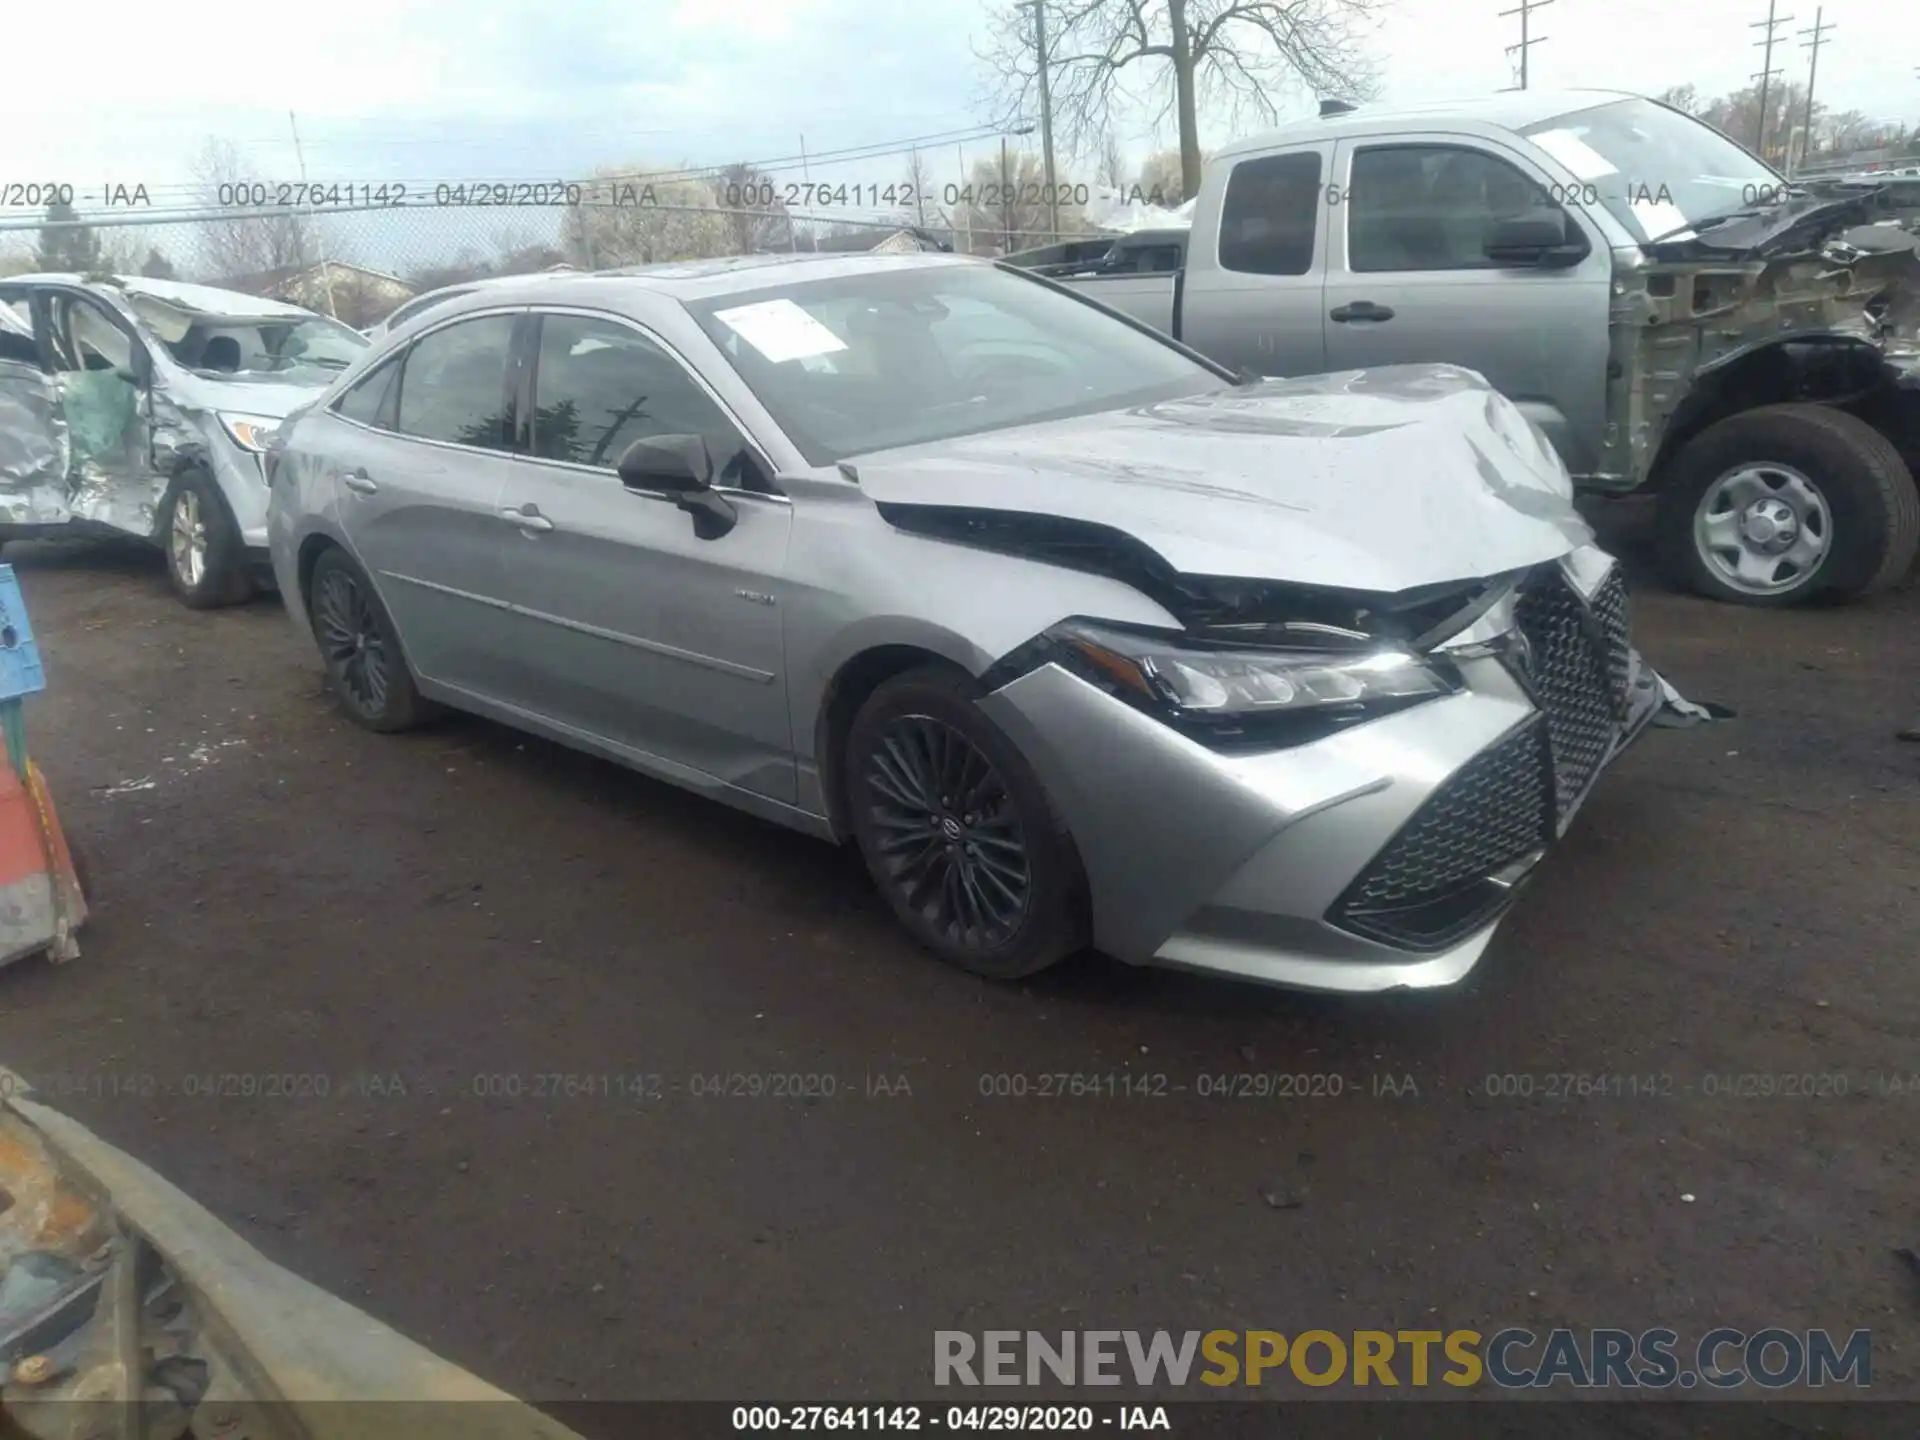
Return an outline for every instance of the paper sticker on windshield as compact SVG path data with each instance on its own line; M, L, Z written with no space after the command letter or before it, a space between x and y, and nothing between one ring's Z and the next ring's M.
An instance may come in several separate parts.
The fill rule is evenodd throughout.
M1590 181L1617 173L1616 167L1569 130L1559 129L1536 134L1530 137L1536 145L1562 163L1581 181Z
M738 334L770 361L776 363L828 354L847 349L846 344L823 324L791 300L781 298L715 312L716 318Z
M1663 238L1674 241L1684 241L1694 238L1688 217L1676 206L1669 201L1634 200L1631 211L1648 239Z

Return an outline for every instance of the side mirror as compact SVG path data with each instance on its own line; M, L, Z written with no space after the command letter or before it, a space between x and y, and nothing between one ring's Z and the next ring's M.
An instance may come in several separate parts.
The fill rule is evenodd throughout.
M1571 224L1565 210L1549 207L1524 212L1495 222L1488 230L1482 249L1488 258L1502 265L1558 268L1576 264L1590 252L1584 234Z
M633 442L621 456L615 468L623 485L634 491L663 492L673 497L676 507L692 516L698 538L716 539L730 531L738 521L735 506L712 489L714 467L704 436L683 434L644 437Z

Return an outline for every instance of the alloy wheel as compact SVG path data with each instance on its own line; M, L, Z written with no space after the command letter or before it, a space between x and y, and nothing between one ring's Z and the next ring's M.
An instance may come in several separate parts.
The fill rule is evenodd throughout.
M327 571L316 588L313 604L318 639L329 668L335 673L350 702L364 714L377 715L385 708L390 686L390 656L369 596L354 576L337 569Z
M1702 562L1726 585L1746 595L1780 595L1808 583L1832 546L1832 517L1823 494L1803 472L1777 463L1747 463L1724 473L1707 488L1694 514L1693 539Z
M183 488L175 496L172 512L169 541L169 555L177 578L189 590L198 589L206 575L208 538L205 520L198 494L191 489Z
M1033 877L1026 836L1007 785L986 755L961 730L931 716L910 714L893 717L878 733L864 763L863 782L879 871L908 907L953 942L977 951L1000 947L1019 931L1033 901Z

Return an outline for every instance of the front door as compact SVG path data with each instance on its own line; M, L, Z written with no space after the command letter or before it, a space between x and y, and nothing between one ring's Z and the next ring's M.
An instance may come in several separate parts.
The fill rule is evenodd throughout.
M529 454L514 462L502 506L508 534L502 578L520 636L512 704L621 749L789 803L796 797L779 598L791 515L741 431L677 356L630 321L567 311L542 315L528 351L534 357ZM638 438L671 434L703 436L720 471L715 482L737 514L733 529L702 539L691 519L667 495L627 489L614 471L622 452Z
M153 536L163 484L154 467L152 449L151 360L129 323L94 296L62 289L49 292L45 312L70 449L70 500L74 516L142 536Z
M1474 369L1542 426L1573 474L1592 473L1599 465L1596 444L1604 433L1612 259L1603 235L1575 209L1568 218L1588 236L1587 258L1565 269L1502 266L1483 253L1489 229L1498 220L1554 203L1555 186L1523 156L1465 136L1457 141L1354 140L1341 142L1335 161L1336 216L1325 290L1328 369L1345 370L1404 363L1443 362Z

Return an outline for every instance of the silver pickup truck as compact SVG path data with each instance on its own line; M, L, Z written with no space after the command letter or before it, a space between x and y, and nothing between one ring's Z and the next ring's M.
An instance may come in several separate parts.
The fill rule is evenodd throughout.
M1074 287L1226 364L1264 375L1295 375L1429 360L1476 368L1542 428L1585 493L1658 492L1658 545L1676 580L1708 596L1756 606L1864 596L1903 578L1920 543L1920 355L1914 317L1920 306L1920 242L1875 188L1797 188L1712 127L1655 101L1615 92L1534 90L1396 110L1330 105L1319 118L1229 146L1206 170L1190 230L1137 232L1094 254L1030 251L1008 261Z

